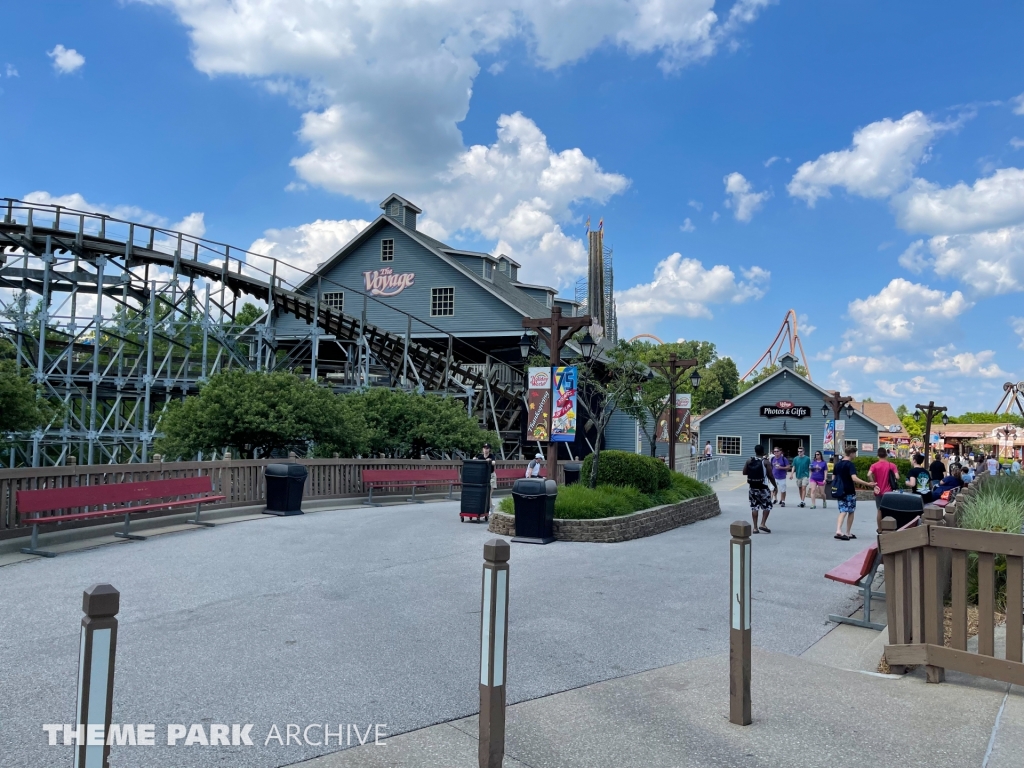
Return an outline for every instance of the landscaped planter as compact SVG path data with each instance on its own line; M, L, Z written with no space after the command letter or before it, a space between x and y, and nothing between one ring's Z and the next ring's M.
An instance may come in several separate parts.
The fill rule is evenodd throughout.
M656 507L621 516L595 519L554 519L554 535L557 540L566 541L614 543L655 535L675 528L720 515L720 507L717 495L714 494ZM515 535L514 516L496 512L490 516L489 530L499 535L511 537Z

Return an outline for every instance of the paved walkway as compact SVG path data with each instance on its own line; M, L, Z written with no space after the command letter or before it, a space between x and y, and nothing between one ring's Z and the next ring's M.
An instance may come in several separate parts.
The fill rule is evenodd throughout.
M281 766L320 756L338 747L262 746L272 724L386 723L389 734L400 734L469 716L477 710L476 668L482 543L490 536L482 526L458 523L456 503L430 503L379 508L356 508L222 526L18 563L1 569L0 614L6 618L0 644L0 700L5 705L0 747L6 765L31 767L62 762L67 748L47 747L41 724L73 720L81 590L94 582L108 581L123 591L115 700L115 722L158 724L158 733L169 723L252 723L256 748L200 747L113 749L112 766L218 766L238 760L249 766ZM513 545L509 648L509 701L523 702L646 671L720 656L727 650L728 524L747 516L744 486L736 476L718 483L724 515L647 539L612 545L558 543L545 547ZM823 580L823 572L855 552L858 544L833 541L834 512L790 507L772 514L773 534L754 537L754 644L775 653L800 655L831 628L824 616L856 608L854 590ZM866 544L875 526L869 514L855 527ZM704 707L718 700L708 690Z

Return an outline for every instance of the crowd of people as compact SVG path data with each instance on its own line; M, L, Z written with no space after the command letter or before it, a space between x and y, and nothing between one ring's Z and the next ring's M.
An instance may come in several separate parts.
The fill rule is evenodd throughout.
M843 457L825 459L821 451L815 451L813 458L806 456L804 446L798 447L796 456L790 460L779 447L774 447L770 459L762 445L756 445L754 455L746 462L742 471L748 482L748 496L753 522L753 533L772 533L766 523L773 508L786 506L789 481L793 481L799 497L798 507L816 509L818 500L825 509L828 497L836 501L839 511L834 539L846 541L857 538L852 529L857 503L857 487L872 490L876 509L876 528L880 530L884 494L897 491L919 494L925 504L940 498L947 498L984 472L993 476L1005 472L1020 474L1020 459L1014 458L1010 464L1002 464L995 455L977 454L943 456L936 451L930 464L925 454L917 453L911 457L911 468L906 478L901 478L897 464L892 461L886 448L878 448L876 461L868 469L869 481L858 477L854 461L858 452L856 446L847 448Z

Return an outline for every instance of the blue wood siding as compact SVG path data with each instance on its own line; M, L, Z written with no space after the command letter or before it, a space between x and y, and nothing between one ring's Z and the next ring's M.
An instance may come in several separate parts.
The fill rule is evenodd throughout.
M789 371L785 376L779 375L747 394L734 400L721 410L700 421L698 451L702 451L708 439L718 456L718 436L740 437L741 441L741 455L729 456L731 469L740 471L746 459L753 455L755 445L768 435L792 437L806 436L809 440L809 455L822 448L826 420L820 415L824 396L803 378ZM869 443L878 449L878 432L875 426L858 413L846 419L845 440L856 440L860 456L875 452L859 451L862 444ZM774 405L781 400L810 407L811 415L802 419L761 417L759 412L761 405Z
M604 449L626 451L632 453L636 453L636 423L634 419L622 411L615 411L605 428L604 437Z
M396 296L381 299L391 306L420 318L449 333L465 335L480 333L506 332L517 335L522 333L522 314L487 291L459 270L441 259L392 225L384 224L323 276L323 291L345 291L345 313L358 318L363 310L363 296L336 284L361 291L365 286L363 272L390 267L397 273L415 272L415 283ZM405 316L373 300L367 300L367 321L391 332L405 333L408 324ZM431 288L450 287L455 288L455 304L454 317L431 317ZM277 319L278 338L301 337L309 335L309 324L287 314ZM380 256L380 240L391 237L395 242L394 261L382 262ZM432 333L432 329L421 323L413 322L412 333ZM315 286L309 294L315 296ZM471 259L479 264L482 259Z

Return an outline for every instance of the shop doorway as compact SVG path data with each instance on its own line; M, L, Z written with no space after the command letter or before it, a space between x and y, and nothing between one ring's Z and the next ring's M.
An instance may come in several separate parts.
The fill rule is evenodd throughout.
M775 448L780 448L787 459L791 461L797 454L797 449L803 446L806 455L810 455L809 451L810 441L810 436L806 435L796 435L785 434L781 435L761 435L761 445L765 447L767 455L771 456Z

